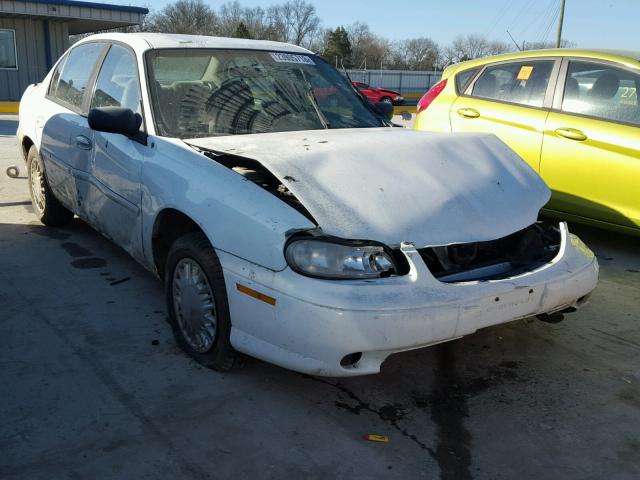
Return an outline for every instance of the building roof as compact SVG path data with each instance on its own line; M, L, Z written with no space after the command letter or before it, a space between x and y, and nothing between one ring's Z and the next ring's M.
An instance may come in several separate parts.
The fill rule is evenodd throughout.
M28 0L29 3L60 5L73 7L96 8L104 10L118 11L135 13L139 13L145 15L149 13L149 9L142 7L108 4L104 3L74 0Z
M148 12L147 8L72 0L1 0L0 5L0 17L11 18L30 18L63 21L69 24L69 34L78 34L111 29L140 24Z

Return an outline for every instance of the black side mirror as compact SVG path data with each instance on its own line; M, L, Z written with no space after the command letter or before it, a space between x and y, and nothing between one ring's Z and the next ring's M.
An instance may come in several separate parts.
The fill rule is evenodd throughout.
M118 107L101 107L91 109L88 116L88 121L89 127L93 130L110 133L122 134L131 137L135 137L139 132L140 127L142 123L142 119L141 115L134 113L131 109Z
M381 116L387 119L387 120L391 120L394 112L394 108L392 104L387 102L380 102L373 105L375 111Z

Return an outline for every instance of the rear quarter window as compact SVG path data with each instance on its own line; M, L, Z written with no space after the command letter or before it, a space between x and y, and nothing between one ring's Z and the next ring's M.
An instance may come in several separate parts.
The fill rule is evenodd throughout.
M455 75L455 85L457 93L459 94L463 93L473 77L475 76L480 69L480 67L469 69L460 72Z

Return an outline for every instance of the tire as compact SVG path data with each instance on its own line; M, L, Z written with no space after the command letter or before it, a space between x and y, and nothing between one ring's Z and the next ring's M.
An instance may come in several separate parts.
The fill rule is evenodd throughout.
M165 271L165 292L170 321L177 342L184 351L202 365L220 371L229 371L240 363L240 354L234 350L230 343L231 323L223 271L215 251L204 234L197 232L187 234L177 239L170 248L167 259Z
M31 200L34 211L41 223L48 226L59 226L69 224L73 218L74 214L60 203L53 194L48 184L43 162L35 146L32 146L28 152L27 161L27 170Z
M389 97L383 97L380 101L380 102L385 103L393 104L392 99Z

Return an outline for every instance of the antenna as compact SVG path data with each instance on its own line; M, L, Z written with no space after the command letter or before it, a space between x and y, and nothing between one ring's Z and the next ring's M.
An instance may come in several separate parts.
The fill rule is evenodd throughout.
M514 38L509 31L508 29L507 32L507 33L514 44L518 50L518 51L522 51L523 49L515 40ZM524 43L523 44L524 46Z

